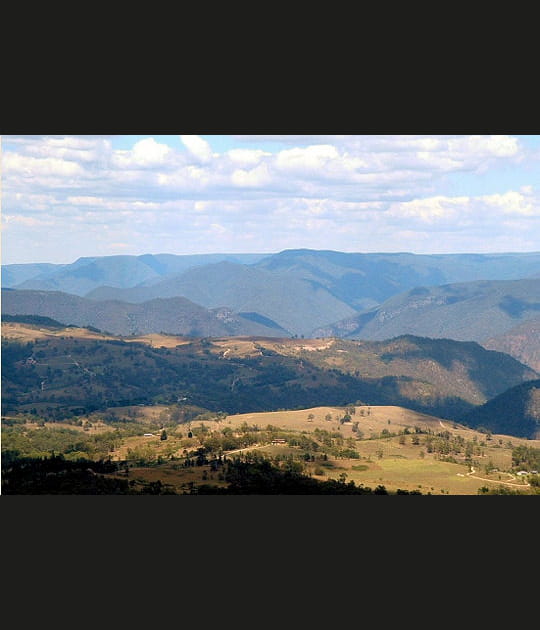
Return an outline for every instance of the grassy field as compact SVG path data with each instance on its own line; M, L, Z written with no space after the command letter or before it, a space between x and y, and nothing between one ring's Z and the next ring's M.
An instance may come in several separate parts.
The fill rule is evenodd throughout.
M208 420L191 422L190 427L206 427L210 432L229 427L236 432L244 425L266 429L269 425L290 433L290 437L312 434L316 428L331 432L339 432L345 440L352 438L360 459L329 458L327 462L309 463L305 471L318 479L339 479L345 472L346 480L372 487L383 485L389 490L419 490L424 494L476 495L481 486L495 487L500 483L511 489L525 490L528 484L521 478L504 471L512 466L511 448L520 445L540 448L540 441L522 439L509 436L492 435L488 441L486 434L437 418L399 407L385 406L357 406L352 417L364 434L363 439L358 439L352 429L352 423L338 423L346 409L335 407L318 407L300 410L231 415L219 422ZM427 433L419 434L419 444L412 443L415 427L433 434L446 431L450 434L478 444L482 454L475 456L473 470L463 461L457 463L440 460L435 453L427 453L425 443ZM175 479L175 483L181 485L191 481L198 483L205 470L210 474L208 467L204 466L196 469L177 467L172 469L164 463L163 467L151 469L145 479L159 479L159 469L165 471L162 481ZM301 449L287 445L259 444L236 451L245 453L254 450L273 457L277 455L299 457ZM156 453L166 452L157 435L153 438L130 437L115 457L121 458L128 448L146 445L156 449ZM169 452L174 443L178 457L188 445L191 450L199 444L194 441L176 437L174 433L170 437ZM400 436L380 437L384 429L392 433L402 432L406 428L413 432L401 438L405 443L400 443ZM495 470L487 474L484 467L489 461ZM180 425L178 429L185 437L185 425ZM137 469L139 475L143 475L143 469ZM333 420L325 420L329 413Z
M451 423L442 421L438 418L400 407L392 406L354 406L355 412L351 417L351 421L341 424L340 419L345 415L345 407L317 407L299 410L254 413L231 415L224 421L234 427L240 427L244 422L264 428L269 424L289 430L312 432L316 428L331 431L341 431L344 437L355 437L353 430L353 423L358 421L358 428L363 434L363 438L378 437L382 431L396 432L407 428L412 429L417 426L423 429L442 430L448 428ZM217 423L205 422L212 430L218 427ZM331 420L326 419L327 414L331 416ZM313 419L308 418L312 413Z
M111 431L111 426L101 422L92 423L92 426L86 426L70 425L67 427L71 430L78 431L91 435L109 432ZM24 427L29 430L37 430L41 428L37 423L27 422ZM58 423L50 422L45 422L45 428L54 430L59 427Z
M115 339L116 337L100 333L97 333L84 328L74 328L68 327L55 329L48 327L41 327L36 325L11 322L2 322L1 328L2 330L2 337L23 342L26 342L38 339L65 337L69 337L85 339L95 339L102 340Z
M167 440L160 440L161 427L170 416L171 409L166 405L138 406L109 408L118 418L131 421L124 425L103 421L103 413L91 414L88 418L93 425L85 431L84 427L46 422L47 429L66 427L92 435L114 430L115 426L130 427L131 435L125 434L109 456L114 461L130 461L128 480L160 481L171 486L178 492L186 491L187 484L226 484L209 465L187 467L183 465L186 456L192 457L204 442L205 437L223 435L224 431L236 437L250 432L256 439L253 445L223 451L224 456L232 457L254 451L271 458L294 460L303 464L305 473L317 479L343 479L374 488L383 484L390 492L399 489L439 495L476 495L482 486L496 488L499 484L515 490L527 490L526 478L512 474L512 448L523 445L540 449L540 440L530 440L502 435L488 435L451 422L397 406L355 406L351 422L339 423L347 408L340 407L317 407L305 409L231 415L217 420L199 419L175 425L166 422ZM455 461L444 461L444 456L428 450L429 440L437 440L442 435L476 445L471 468L463 453L453 455ZM322 435L355 451L358 457L326 455ZM286 444L271 444L268 435L277 433L286 440ZM27 422L25 428L33 432L41 429L35 422ZM141 466L142 460L153 461L153 465ZM360 433L353 431L353 423L358 422ZM315 459L304 458L308 454Z
M80 339L112 340L116 340L120 339L127 342L135 342L144 343L153 347L158 347L173 348L177 346L191 343L191 339L180 336L166 335L155 333L138 336L120 336L92 331L85 328L71 327L67 327L55 329L48 327L41 327L37 325L13 322L2 322L2 336L8 339L26 342L38 339L66 337Z
M197 485L205 483L210 483L219 487L226 487L226 481L220 480L217 473L210 471L207 466L199 467L185 468L179 464L170 463L154 467L137 467L129 468L128 474L118 473L114 476L135 482L135 489L139 484L159 481L163 484L172 487L177 493L182 493L190 483Z

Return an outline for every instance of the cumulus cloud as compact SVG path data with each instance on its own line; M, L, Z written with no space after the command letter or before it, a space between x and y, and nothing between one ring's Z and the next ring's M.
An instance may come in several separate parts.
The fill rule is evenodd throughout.
M123 169L153 167L160 166L166 164L167 160L172 153L172 149L165 144L156 142L155 139L150 137L141 140L134 144L130 151L117 151L112 157L113 166Z
M263 164L250 170L237 169L232 173L231 178L233 185L240 187L261 187L270 184L272 180L270 173L266 165Z
M287 172L307 173L314 172L318 172L325 168L329 162L338 158L339 154L335 146L329 145L314 145L304 148L295 148L281 151L277 154L276 163L276 167Z
M167 145L158 143L152 138L148 138L139 141L133 146L132 153L134 161L139 164L160 164L164 163L171 150Z
M180 135L181 141L190 153L201 162L206 163L212 159L213 153L209 143L199 136L197 135Z
M390 204L386 214L397 219L414 221L435 226L445 223L454 225L456 229L470 228L473 224L479 226L488 224L493 225L512 217L520 217L534 219L540 218L540 197L534 194L532 187L526 187L521 191L508 191L502 194L452 197L440 196Z
M271 156L271 153L262 150L240 149L232 149L226 152L226 156L236 165L245 167L249 166L253 166L257 164L265 157Z
M2 163L2 168L6 178L13 174L28 178L32 178L42 176L49 176L68 177L84 175L84 170L82 166L75 162L62 159L49 157L45 158L37 158L9 152L3 156Z

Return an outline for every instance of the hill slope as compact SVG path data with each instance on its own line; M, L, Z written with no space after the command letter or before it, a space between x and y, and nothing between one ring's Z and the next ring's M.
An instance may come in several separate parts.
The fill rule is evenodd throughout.
M537 377L538 373L504 353L487 350L475 342L464 342L447 339L430 339L408 335L385 341L358 341L334 339L325 340L269 339L212 339L210 347L228 351L230 357L257 356L261 348L285 357L293 357L305 365L312 365L325 370L338 371L362 379L372 380L397 378L394 391L394 396L408 400L408 405L420 404L424 407L439 405L444 398L449 411L451 399L475 405L481 404L512 386Z
M152 300L141 304L130 304L114 300L99 302L60 292L2 289L2 314L13 315L36 315L49 317L64 324L72 324L80 326L91 326L117 334L124 335L140 334L164 331L173 334L195 336L200 336L260 334L281 336L288 333L272 322L265 324L241 316L225 308L209 310L182 297Z
M470 340L481 341L507 332L518 324L527 320L537 318L540 311L540 278L502 281L481 281L443 285L436 287L419 287L389 299L378 307L328 326L313 331L313 336L333 336L379 340L407 334L429 337L446 337L458 340Z
M540 318L536 318L525 322L499 335L489 339L481 344L486 348L506 353L540 373Z
M476 408L462 416L461 421L472 427L483 427L497 433L502 433L535 439L540 439L540 380L533 380L512 388L490 400L480 407Z
M236 412L262 411L323 405L345 405L355 401L376 405L398 405L445 418L456 419L473 407L517 384L539 376L507 355L486 350L474 343L407 338L369 344L340 340L320 348L321 341L254 337L229 337L197 339L173 338L169 344L162 335L159 340L105 339L97 334L77 334L71 329L45 334L42 325L33 337L27 323L24 330L3 331L3 398L8 406L31 408L35 406L61 410L66 408L126 404L125 400L135 402L176 402L177 397L189 396L188 402L209 409Z

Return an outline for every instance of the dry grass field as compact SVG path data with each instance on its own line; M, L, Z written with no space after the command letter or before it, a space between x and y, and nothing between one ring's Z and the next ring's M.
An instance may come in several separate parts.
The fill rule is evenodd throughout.
M237 428L245 422L249 425L256 425L264 429L268 424L287 430L312 432L315 428L331 431L340 431L344 437L355 437L353 430L353 423L358 421L358 428L363 434L363 438L379 437L381 432L385 429L390 432L397 432L408 428L412 430L416 426L423 429L442 430L450 424L446 420L442 429L439 418L396 406L356 406L350 422L340 423L340 419L345 415L345 407L316 407L299 410L252 413L229 415L220 425L228 424ZM205 420L204 424L213 429L217 428L219 424ZM330 420L326 419L329 414Z
M346 480L374 488L382 484L389 490L420 490L421 494L447 495L476 495L481 486L496 487L500 484L515 490L527 489L527 482L522 478L503 471L512 465L511 448L519 445L540 448L540 441L493 434L488 441L486 434L431 416L400 407L386 406L357 406L351 419L359 422L358 428L363 432L363 439L358 439L352 428L352 423L338 423L346 409L337 407L317 407L309 409L232 415L219 422L207 420L191 422L189 427L205 426L210 432L228 427L235 431L245 424L265 429L269 425L294 434L309 434L317 428L332 432L339 432L345 440L351 437L354 441L354 448L359 454L359 459L329 458L327 462L308 462L306 472L319 480L338 479L345 473ZM479 445L482 453L474 457L475 466L472 472L465 462L456 463L442 460L434 453L426 453L426 433L419 434L420 445L412 444L415 426L432 434L447 431L453 436L460 436ZM122 459L129 449L147 447L157 454L171 453L180 458L186 447L191 451L199 446L197 439L185 439L186 425L180 425L177 430L185 436L180 438L173 431L166 442L160 442L159 436L127 438L122 446L114 455L114 459ZM201 483L206 469L207 482L216 483L217 475L211 480L209 467L185 468L177 464L166 463L156 468L137 468L137 474L147 480L161 480L179 487L188 482ZM300 456L300 448L287 445L257 444L251 447L230 451L229 455L256 450L269 456L284 455ZM402 432L406 428L412 432L407 436L380 437L384 429L392 433ZM487 475L484 467L489 461L495 469ZM329 414L333 420L325 420Z
M59 425L63 428L66 428L70 430L79 431L86 434L92 435L109 432L112 430L111 426L101 422L92 423L92 426L85 427L71 424L67 425ZM27 422L24 427L29 430L36 430L42 428L36 423ZM51 429L53 430L59 427L58 423L50 422L45 422L45 428Z
M24 342L40 339L51 338L58 338L62 337L67 338L107 340L120 340L128 342L135 342L144 343L153 347L158 347L173 348L179 345L189 344L192 340L187 337L158 334L149 334L137 336L119 336L95 332L85 328L69 327L55 329L36 325L13 322L2 322L1 330L2 336L8 339Z
M96 339L100 340L115 339L116 337L100 333L97 333L84 328L73 328L69 327L56 329L34 325L12 322L2 322L1 329L2 337L23 342L31 341L37 339L68 337L87 339Z
M152 347L176 348L176 346L188 344L192 341L188 338L180 336L165 335L156 333L152 333L144 335L129 337L118 337L124 341L144 343Z

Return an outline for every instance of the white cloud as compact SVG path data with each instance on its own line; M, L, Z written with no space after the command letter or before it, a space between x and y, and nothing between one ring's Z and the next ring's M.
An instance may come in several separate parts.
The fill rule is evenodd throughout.
M404 202L391 203L386 213L389 216L404 219L413 219L428 224L435 224L452 221L461 226L468 226L472 224L491 223L502 220L509 215L528 217L540 217L540 198L534 194L532 187L524 187L527 189L521 192L511 191L502 194L484 195L472 197L465 196L455 197L438 196Z
M448 147L451 152L460 155L476 155L494 157L511 157L516 155L519 150L519 144L516 138L505 135L493 135L489 136L473 135L468 137L458 138L453 138L448 141Z
M212 150L208 142L199 136L197 135L180 135L180 139L190 153L192 155L203 163L206 163L210 161L213 155Z
M464 215L464 213L468 211L469 197L462 197L450 198L442 196L438 196L430 198L413 200L408 202L392 203L389 208L387 214L391 216L402 218L415 218L425 222L433 222L442 219L456 218L458 214Z
M540 216L540 200L534 198L532 192L532 187L523 187L527 189L522 192L510 191L503 194L487 195L480 199L487 205L500 210L504 215L515 215Z
M139 141L133 146L132 153L135 161L140 164L163 164L171 152L171 148L164 144L157 143L153 138L148 138Z
M234 186L243 187L261 187L271 183L272 178L266 165L262 164L248 171L242 169L238 169L233 172L231 176L231 180Z
M335 160L339 157L339 153L335 147L331 145L314 145L304 148L296 148L280 151L277 155L275 162L277 168L289 173L294 172L302 174L316 171L320 171L327 166L330 161Z
M227 151L225 155L237 166L253 166L259 163L264 157L268 157L272 155L271 153L261 150L239 149L234 149Z
M17 145L20 154L38 158L53 158L88 164L97 163L105 164L112 153L112 145L110 139L97 136L24 136L20 138L12 138L8 136L8 141Z
M122 169L153 167L165 165L168 159L172 154L172 149L165 144L156 142L155 139L150 137L141 140L136 143L130 151L116 151L113 156L112 161L113 166Z
M47 176L70 177L84 175L84 170L79 164L74 162L56 158L38 158L7 152L2 159L2 169L6 178L12 174L16 174L23 177L32 178L42 176Z
M526 153L519 140L510 136L275 136L265 139L282 142L287 147L271 153L264 144L259 147L251 136L249 145L216 154L202 137L181 136L185 151L150 137L140 140L129 150L113 150L110 137L10 137L2 154L2 204L10 234L3 245L10 258L27 249L30 239L40 261L53 258L39 252L50 252L76 236L86 255L106 252L112 243L132 243L136 251L178 251L178 246L191 251L240 251L248 236L251 251L275 251L285 247L316 247L349 251L404 250L400 239L406 238L409 250L432 248L460 251L504 246L503 232L508 236L508 247L522 238L526 248L540 250L538 190L526 182L534 176L531 153ZM495 176L508 165L518 174L515 185L502 190Z

